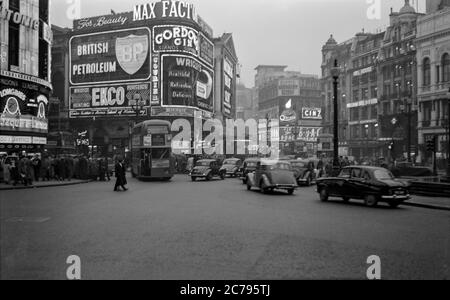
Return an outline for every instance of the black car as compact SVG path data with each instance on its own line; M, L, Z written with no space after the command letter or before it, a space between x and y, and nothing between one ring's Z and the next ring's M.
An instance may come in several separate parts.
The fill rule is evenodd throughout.
M249 158L247 159L246 159L238 171L238 175L244 184L247 184L247 175L250 173L255 172L255 171L257 167L259 161L260 163L260 159L258 158Z
M226 175L230 176L231 177L237 177L239 168L242 164L242 162L240 159L236 158L232 158L224 160L223 164L221 168L221 171L225 171Z
M328 201L329 197L340 197L346 202L352 199L364 200L367 206L374 207L380 202L388 203L392 207L397 207L405 201L410 200L409 189L409 183L396 179L391 172L383 168L363 166L351 166L342 169L338 177L332 178L323 178L317 179L317 191L320 195L321 201Z
M226 175L226 171L222 170L220 165L217 160L207 159L205 160L200 160L196 162L195 166L190 174L192 181L195 181L200 178L204 179L208 181L212 180L214 177L218 177L223 180L223 178L224 180Z

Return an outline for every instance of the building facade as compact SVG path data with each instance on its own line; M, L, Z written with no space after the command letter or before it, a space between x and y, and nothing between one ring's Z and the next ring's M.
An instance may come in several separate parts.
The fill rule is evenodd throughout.
M421 16L406 0L405 6L397 13L391 11L390 20L390 25L387 29L382 44L378 61L379 84L378 88L380 96L379 110L380 120L380 148L379 155L392 161L401 158L406 158L412 163L417 156L418 144L418 129L417 122L418 118L417 103L417 72L416 49L417 19Z
M286 67L282 66L258 66L256 78L258 95L258 118L261 120L279 120L279 127L277 135L280 145L279 149L282 155L311 156L316 154L317 149L317 139L322 129L321 125L322 121L322 95L320 87L320 81L317 75L306 75L299 72L285 71Z
M181 1L160 1L154 3L134 6L131 12L120 13L76 20L67 40L68 62L68 87L64 102L68 112L70 128L76 144L92 155L112 156L129 152L131 146L130 131L135 123L151 119L173 121L180 118L188 120L193 129L197 119L204 121L214 118L221 119L234 118L236 110L236 87L239 74L238 61L232 35L228 33L215 39L213 29L197 14L194 6ZM189 151L201 144L207 133L202 136L194 136L177 150Z
M338 114L339 154L343 156L349 155L349 126L347 105L349 97L351 94L351 87L350 83L351 79L351 52L353 43L353 39L340 44L331 36L322 49L322 63L321 67L322 71L321 86L323 99L322 108L323 114L322 125L323 129L319 137L318 146L318 155L333 158L333 148L334 110L333 79L331 75L331 71L335 64L336 59L340 69L338 84Z
M432 153L427 151L426 146L426 141L435 137L437 140L437 160L439 169L444 169L448 160L449 145L448 140L449 125L450 53L450 5L449 1L429 1L429 13L424 16L419 17L417 24L417 37L416 44L417 48L418 80L418 125L419 161L427 164L431 164L432 158Z
M0 94L0 152L17 153L24 151L30 153L43 152L47 143L48 125L48 113L49 97L52 90L51 77L51 63L50 50L52 42L52 33L50 27L50 19L48 1L38 0L23 1L15 0L1 0L0 5Z

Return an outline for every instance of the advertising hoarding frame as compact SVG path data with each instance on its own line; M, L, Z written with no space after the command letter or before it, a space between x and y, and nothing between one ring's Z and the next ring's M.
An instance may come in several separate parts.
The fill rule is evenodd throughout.
M70 86L78 87L91 85L106 84L128 83L148 81L152 78L152 50L153 52L152 43L153 43L152 38L152 30L148 27L140 27L132 27L124 29L118 30L111 30L92 33L88 33L80 34L72 36L69 40L69 69L70 67L69 80ZM147 59L149 59L149 73L147 78L135 79L123 80L103 81L99 82L79 83L73 83L72 78L72 45L73 39L77 38L84 37L114 33L139 30L143 29L148 31L149 43L149 51Z
M104 115L97 116L93 115L89 116L72 116L71 111L106 111L110 109L121 109L133 110L132 106L126 106L119 108L113 108L109 107L103 108L99 108L71 109L72 105L72 93L71 93L73 89L89 89L97 87L111 87L115 86L136 85L143 84L148 85L149 89L149 97L147 105L143 107L141 112L140 116L148 116L148 110L151 109L151 98L152 94L151 87L151 82L145 81L141 82L121 82L112 84L108 83L104 84L89 85L79 86L71 86L69 89L69 119L83 119L96 117L96 118L119 117L127 117L134 116L131 114L124 114L119 116L117 115L110 115L102 116ZM142 113L142 112L146 111L143 115ZM133 114L136 115L136 112Z
M193 56L186 55L180 54L161 54L160 59L160 82L161 86L160 91L161 100L160 107L165 108L187 108L191 109L196 110L202 113L202 115L214 115L214 97L215 87L213 83L212 88L212 112L196 107L187 106L179 105L165 105L166 95L164 95L164 87L163 89L164 83L164 58L169 57L183 57L195 60L201 64L212 73L214 79L215 77L215 73L214 69L209 67L203 62L197 58Z

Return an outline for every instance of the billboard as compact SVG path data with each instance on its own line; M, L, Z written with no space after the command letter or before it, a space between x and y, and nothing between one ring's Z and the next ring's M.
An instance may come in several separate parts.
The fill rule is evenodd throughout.
M224 82L223 107L223 111L224 115L228 117L232 117L232 111L233 109L232 105L234 94L233 96L235 81L234 83L235 69L234 67L230 60L225 56L223 62L223 78Z
M206 65L195 58L183 55L162 55L162 74L161 78L162 96L162 106L189 107L195 108L209 112L213 112L214 105L213 96L213 82L214 74L213 70Z
M177 25L160 25L158 26L154 26L153 33L153 52L157 53L170 52L176 52L190 54L200 59L210 67L214 67L214 44L202 33L190 27Z
M150 43L150 29L144 27L142 28L118 30L106 32L87 34L73 36L70 40L69 44L70 52L70 81L71 85L80 85L123 82L142 81L150 79L151 75L151 63L150 58L151 54Z
M199 32L189 27L176 25L162 25L158 26L153 26L153 52L182 52L191 54L195 56L199 56Z
M128 84L104 85L100 85L84 87L74 87L70 88L70 118L99 117L135 116L136 114L145 115L150 103L150 83L130 83ZM137 112L133 110L132 106L140 103L144 105L142 111Z
M321 120L322 120L322 109L320 108L302 108L302 119Z

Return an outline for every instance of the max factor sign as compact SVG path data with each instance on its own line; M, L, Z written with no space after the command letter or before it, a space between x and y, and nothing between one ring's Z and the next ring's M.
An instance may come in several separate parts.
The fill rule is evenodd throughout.
M161 2L147 3L149 4L135 5L133 13L133 21L140 21L156 19L167 18L176 18L189 19L197 22L197 16L196 11L194 6L183 1L159 1Z
M31 28L36 31L39 30L39 20L35 19L33 19L30 17L23 14L22 13L13 11L4 7L0 4L0 18L5 20L7 21L11 21L16 24Z

